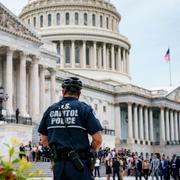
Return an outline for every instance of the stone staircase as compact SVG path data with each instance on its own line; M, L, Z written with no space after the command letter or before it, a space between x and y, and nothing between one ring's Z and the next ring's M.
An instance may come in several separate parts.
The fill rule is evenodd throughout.
M49 162L35 162L31 163L33 164L32 168L32 172L38 169L39 170L41 170L45 178L46 177L52 177L51 163Z
M34 171L38 169L39 170L41 170L45 178L46 177L52 177L51 163L49 162L33 162L32 165L33 163L32 171ZM105 171L105 164L101 164L100 171L100 173L101 177L105 177L106 176Z

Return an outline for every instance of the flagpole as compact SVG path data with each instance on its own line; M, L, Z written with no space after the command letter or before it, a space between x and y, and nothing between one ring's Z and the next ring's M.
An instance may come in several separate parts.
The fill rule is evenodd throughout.
M170 88L172 86L172 82L171 71L171 61L169 61L169 71L170 83Z

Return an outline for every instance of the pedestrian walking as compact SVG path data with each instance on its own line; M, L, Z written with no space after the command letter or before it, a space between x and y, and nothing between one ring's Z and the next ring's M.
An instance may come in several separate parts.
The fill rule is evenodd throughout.
M100 170L99 172L100 166L100 160L97 156L95 164L95 171L94 169L95 173L94 175L96 178L97 173L99 178L100 176Z

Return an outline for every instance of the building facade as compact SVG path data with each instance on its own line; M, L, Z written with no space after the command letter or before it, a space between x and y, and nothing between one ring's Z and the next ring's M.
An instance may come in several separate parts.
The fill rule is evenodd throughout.
M131 84L131 78L129 72L130 65L129 60L130 44L127 38L119 33L119 25L121 17L114 6L111 3L104 0L67 0L29 0L28 4L24 8L21 13L19 18L12 14L7 8L0 4L0 85L3 86L9 97L7 101L3 104L4 110L4 115L8 123L0 125L0 128L8 128L10 122L15 122L15 113L17 108L19 108L21 122L32 122L28 127L33 129L33 138L37 140L37 134L36 129L44 111L47 107L61 98L61 84L63 79L67 77L74 76L80 77L84 85L82 92L81 100L89 104L94 108L103 127L103 147L126 147L139 152L150 152L157 151L169 154L178 152L180 140L180 87L168 89L162 89L150 90Z

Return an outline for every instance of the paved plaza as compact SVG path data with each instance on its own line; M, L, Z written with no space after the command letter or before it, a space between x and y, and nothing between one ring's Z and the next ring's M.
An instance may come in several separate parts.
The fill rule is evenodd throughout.
M34 178L30 180L43 180L41 179L46 180L52 180L52 177L47 177L49 178ZM124 180L133 180L136 178L134 177L124 177ZM95 178L95 180L106 180L106 177L101 177L99 178ZM114 179L112 177L111 176L110 180ZM116 179L117 179L117 178L116 177Z

